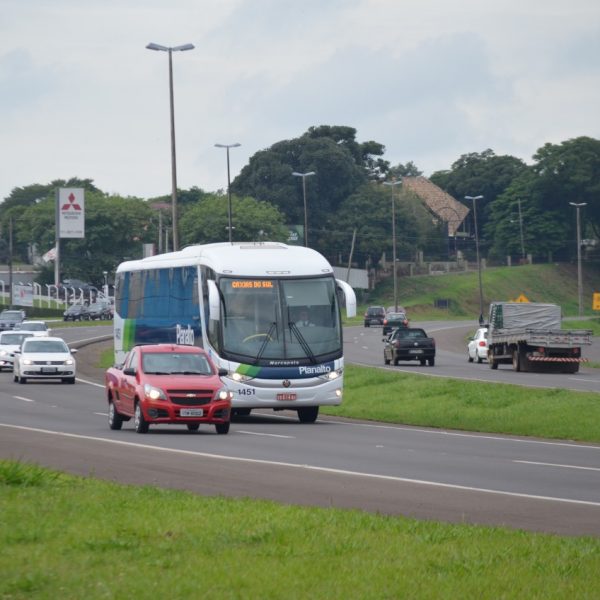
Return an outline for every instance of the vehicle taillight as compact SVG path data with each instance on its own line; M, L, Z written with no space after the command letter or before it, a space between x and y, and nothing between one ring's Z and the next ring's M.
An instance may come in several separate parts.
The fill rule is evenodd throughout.
M384 318L383 323L385 326L388 322L388 320Z
M480 340L478 345L481 347L485 347L486 346L486 342L482 340Z

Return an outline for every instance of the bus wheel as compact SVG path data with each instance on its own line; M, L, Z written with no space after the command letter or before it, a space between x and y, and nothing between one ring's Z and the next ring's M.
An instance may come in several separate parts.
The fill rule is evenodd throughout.
M297 409L299 421L302 423L312 423L316 421L318 414L319 410L319 406L314 406L310 407L303 407Z
M228 422L226 423L219 423L215 424L215 427L217 434L222 434L220 435L227 434L229 431L230 427L230 423Z

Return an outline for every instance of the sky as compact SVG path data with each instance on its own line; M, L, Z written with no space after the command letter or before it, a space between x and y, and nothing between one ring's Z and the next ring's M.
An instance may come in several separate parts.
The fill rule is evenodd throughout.
M449 168L462 155L491 149L498 155L513 155L531 164L534 153L547 142L556 144L583 135L600 139L600 2L594 0L231 0L0 0L0 202L15 188L74 177L89 178L104 192L146 198L171 194L171 164L168 53L145 49L149 41L169 47L192 43L194 50L172 53L178 188L227 189L226 151L214 144L242 144L230 150L231 181L254 154L282 140L300 137L310 126L341 125L356 128L358 142L373 140L386 146L384 158L394 165L411 161L426 175Z

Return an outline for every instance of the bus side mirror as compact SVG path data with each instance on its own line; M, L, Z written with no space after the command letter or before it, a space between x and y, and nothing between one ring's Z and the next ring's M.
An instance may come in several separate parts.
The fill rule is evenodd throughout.
M356 316L356 298L355 293L353 289L349 284L342 280L336 278L336 283L342 290L345 296L346 312L348 318Z
M216 320L220 320L220 298L218 289L216 283L212 280L207 280L208 288L209 312L209 319Z

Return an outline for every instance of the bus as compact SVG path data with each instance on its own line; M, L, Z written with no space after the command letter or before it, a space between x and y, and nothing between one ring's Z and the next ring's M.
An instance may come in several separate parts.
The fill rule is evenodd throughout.
M233 414L248 415L253 409L296 410L300 422L308 423L316 421L320 405L340 405L343 391L343 338L340 307L344 304L348 318L356 315L356 299L353 289L344 281L335 278L333 268L323 256L312 249L273 242L227 242L190 246L178 251L121 263L116 270L115 284L114 340L115 362L122 363L128 350L139 343L173 343L199 346L205 349L218 367L228 371L223 381L233 393Z

